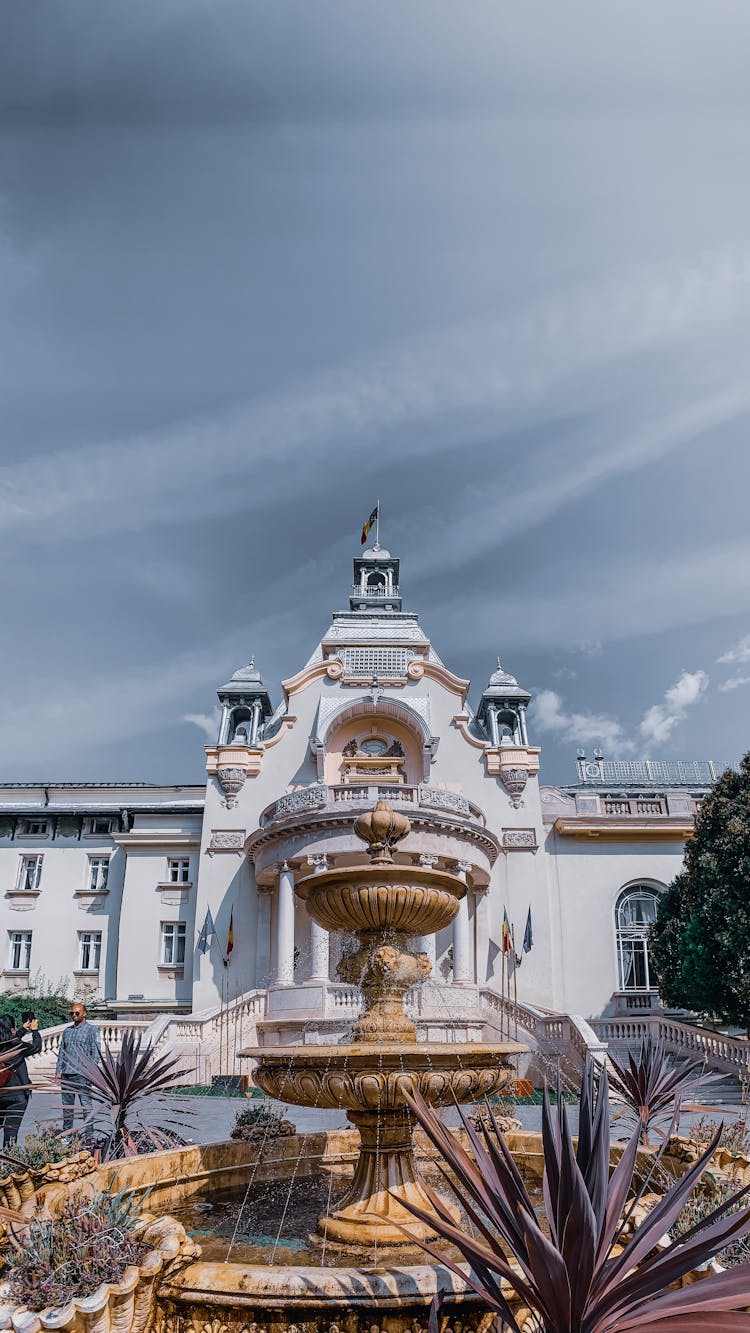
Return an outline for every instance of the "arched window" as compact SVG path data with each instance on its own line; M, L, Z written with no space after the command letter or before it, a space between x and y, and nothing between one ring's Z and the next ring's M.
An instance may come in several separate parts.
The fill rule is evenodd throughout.
M655 922L659 895L657 890L645 884L637 884L628 888L619 898L616 910L616 929L618 960L619 988L623 991L644 991L656 989L655 982L651 975L649 963L648 942L649 927Z

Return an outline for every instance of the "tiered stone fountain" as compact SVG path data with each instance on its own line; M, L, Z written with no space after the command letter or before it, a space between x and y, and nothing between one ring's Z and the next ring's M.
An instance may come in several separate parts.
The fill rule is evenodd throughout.
M382 801L355 821L355 833L368 844L369 865L314 873L299 882L296 890L314 921L329 931L356 935L359 947L339 964L340 977L361 987L366 1008L354 1026L351 1043L331 1046L256 1048L242 1052L258 1061L252 1078L264 1092L282 1101L315 1108L343 1108L360 1133L359 1155L350 1188L333 1210L319 1219L319 1231L330 1241L366 1246L404 1243L403 1225L424 1240L432 1234L400 1201L407 1198L429 1213L434 1213L432 1201L422 1182L414 1157L413 1119L404 1102L403 1091L417 1088L433 1107L472 1102L507 1086L515 1076L508 1057L525 1049L516 1043L494 1044L446 1043L418 1046L415 1027L403 1009L405 991L431 973L428 955L411 947L415 937L434 933L452 923L467 888L462 880L447 872L395 863L392 850L410 831L409 819Z

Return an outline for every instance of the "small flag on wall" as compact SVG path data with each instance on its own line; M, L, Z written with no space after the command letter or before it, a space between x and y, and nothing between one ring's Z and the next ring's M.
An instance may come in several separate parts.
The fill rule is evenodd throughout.
M202 955L205 955L209 948L211 940L216 933L214 924L210 909L207 909L206 916L198 940L197 946Z
M365 523L362 529L361 540L362 546L366 543L368 535L372 527L377 523L379 515L379 501Z
M532 918L530 905L529 906L523 942L523 953L529 953L533 945Z
M502 926L502 952L506 955L510 950L512 945L510 925L507 914L507 910L504 907L504 912Z
M230 920L227 939L226 954L228 958L232 953L234 946L233 907L230 913Z

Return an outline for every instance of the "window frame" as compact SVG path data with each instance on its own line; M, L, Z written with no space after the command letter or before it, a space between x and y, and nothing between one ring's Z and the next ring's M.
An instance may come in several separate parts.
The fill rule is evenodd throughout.
M649 955L648 938L650 927L655 919L659 898L663 888L652 882L637 880L623 887L617 897L614 914L617 979L617 992L627 995L644 994L655 994L658 990L653 978ZM621 919L621 912L627 902L635 898L652 901L654 909L653 920L628 924ZM643 984L627 984L627 976L642 971ZM626 959L631 960L626 970Z
M90 816L88 821L87 836L92 837L107 837L111 836L112 830L112 817L103 815L101 816ZM98 830L95 826L98 822L107 826Z
M16 892L37 894L41 891L40 887L44 856L44 853L20 853L19 864L16 886ZM34 884L27 883L27 869L33 862L35 866Z
M8 935L9 950L8 955L8 966L7 971L13 973L29 973L30 967L33 931L27 931L9 930ZM19 954L19 962L17 966L14 962L14 954L17 947ZM25 954L25 963L22 961Z
M167 882L171 885L186 885L192 883L191 874L191 862L189 857L167 857ZM173 867L175 872L175 876L173 879Z
M78 971L88 973L98 973L101 969L102 931L78 930L79 949L78 958ZM89 965L84 962L85 950L89 955ZM93 949L95 965L91 965L91 953Z
M108 876L112 857L108 854L88 854L88 875L87 892L103 893L108 891ZM95 880L94 873L94 868L97 864L99 868ZM101 874L102 866L104 869L103 880Z
M44 839L49 838L50 823L49 819L45 817L29 817L27 816L23 823L21 832L24 837ZM39 825L39 828L34 828L35 825Z
M159 966L165 968L180 969L184 968L187 945L187 922L182 920L176 921L161 921L160 926ZM167 941L171 942L171 958L167 958ZM176 957L180 952L180 943L182 947L182 958Z

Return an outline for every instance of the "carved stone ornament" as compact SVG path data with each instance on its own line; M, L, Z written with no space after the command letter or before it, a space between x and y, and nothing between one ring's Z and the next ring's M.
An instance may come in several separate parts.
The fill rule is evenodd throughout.
M227 809L235 808L238 804L237 796L242 789L246 779L246 774L244 768L234 767L220 767L217 771L217 777L224 794L224 798L221 803Z
M344 668L342 661L337 658L333 658L328 663L326 667L326 674L329 679L335 680L340 679L343 674Z
M523 850L529 850L536 851L538 844L537 845L536 833L534 829L506 829L503 833L502 844L504 849Z
M413 680L418 680L422 678L424 674L424 665L420 662L416 660L412 660L407 667L407 676Z
M243 852L246 836L246 830L213 830L208 850L209 853L220 852Z
M511 806L516 809L524 804L521 798L528 780L528 773L525 767L502 765L500 769L501 779L511 798Z

